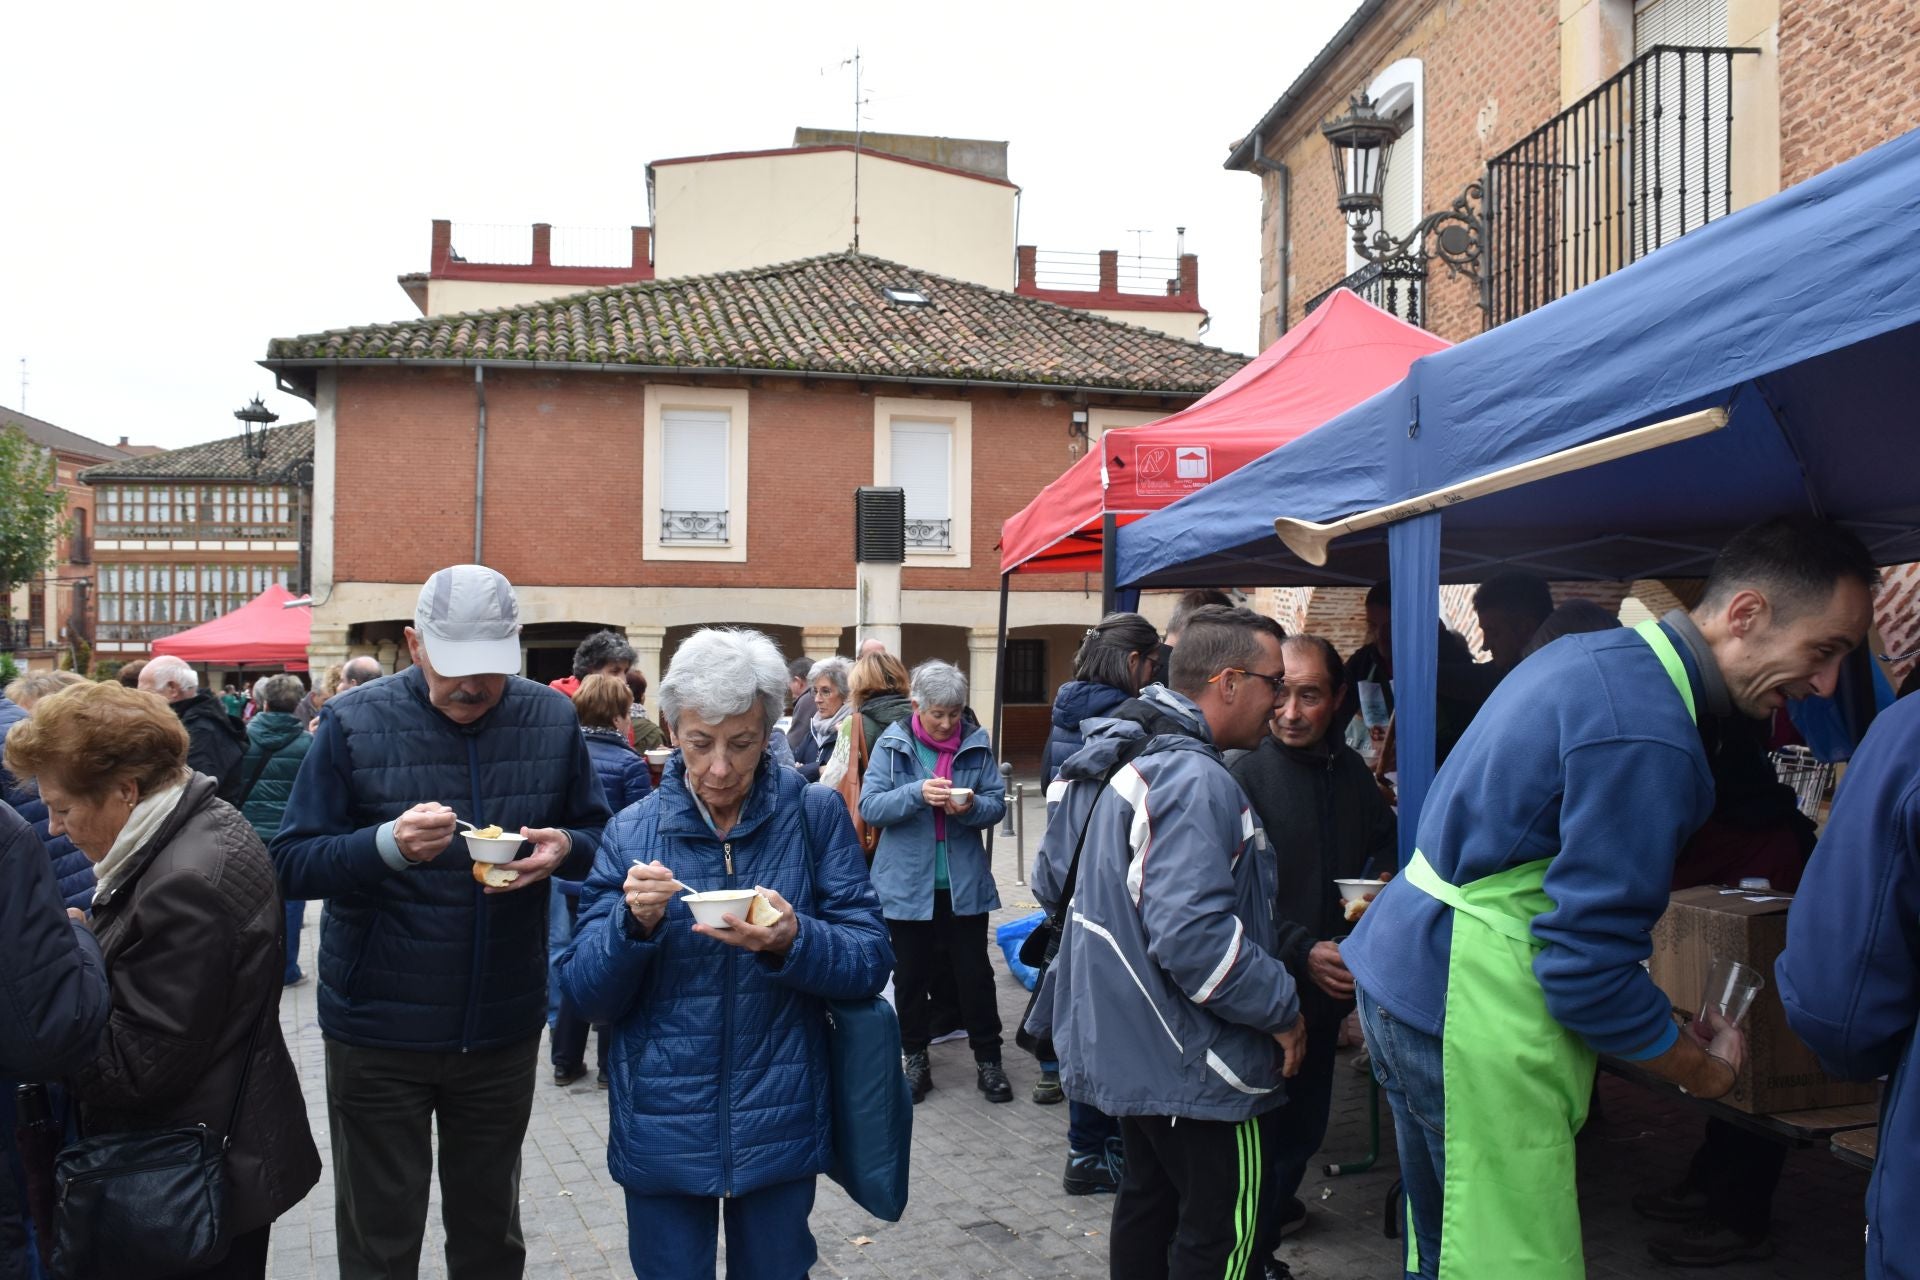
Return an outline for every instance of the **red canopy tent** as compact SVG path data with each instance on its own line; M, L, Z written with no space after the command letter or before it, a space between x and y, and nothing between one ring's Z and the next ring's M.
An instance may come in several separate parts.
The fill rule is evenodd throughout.
M1103 519L1111 515L1120 525L1165 506L1317 427L1401 379L1414 360L1450 344L1341 289L1237 374L1192 405L1155 423L1105 432L1098 444L1003 525L1001 572L1098 572L1102 569Z
M152 645L154 654L176 656L190 663L210 663L241 667L283 667L294 672L306 670L312 611L307 607L285 608L285 603L297 598L283 586L273 585L242 607L207 622L156 640Z

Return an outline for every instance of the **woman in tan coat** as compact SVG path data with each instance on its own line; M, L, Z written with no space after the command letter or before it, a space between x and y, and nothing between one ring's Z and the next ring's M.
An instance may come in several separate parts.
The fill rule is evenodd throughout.
M266 850L240 813L217 798L214 779L187 770L188 735L167 704L155 695L112 684L83 684L46 697L5 739L5 764L16 776L37 779L55 835L64 831L94 864L98 884L90 917L108 974L113 1009L95 1054L69 1080L86 1135L204 1125L218 1133L227 1128L250 1044L253 1052L227 1159L229 1254L203 1277L264 1277L270 1224L315 1185L320 1168L299 1083L278 1023L283 957L281 900Z

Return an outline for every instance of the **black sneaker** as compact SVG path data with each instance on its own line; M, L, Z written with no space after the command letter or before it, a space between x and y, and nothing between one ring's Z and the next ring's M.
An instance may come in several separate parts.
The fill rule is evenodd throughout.
M1682 1228L1680 1232L1652 1239L1648 1243L1648 1251L1657 1260L1673 1265L1687 1267L1715 1267L1738 1261L1767 1259L1773 1255L1773 1248L1766 1236L1751 1237L1709 1220L1701 1220Z
M1265 1261L1263 1273L1264 1280L1296 1280L1288 1264L1276 1258L1272 1258Z
M610 1089L610 1079L606 1071L603 1069L596 1072L596 1088L604 1090Z
M1683 1183L1663 1190L1642 1192L1632 1197L1631 1205L1635 1212L1646 1218L1662 1222L1685 1224L1696 1222L1706 1214L1708 1207L1708 1198L1705 1192Z
M1283 1239L1293 1236L1308 1225L1309 1217L1307 1205L1294 1196L1281 1210L1278 1225L1278 1236Z
M989 1061L976 1061L977 1075L977 1086L990 1103L1007 1103L1013 1101L1013 1091L999 1060Z
M1120 1136L1116 1135L1106 1140L1105 1145L1108 1164L1116 1184L1123 1178L1125 1164L1124 1145Z
M1063 1180L1063 1188L1067 1194L1079 1196L1117 1191L1119 1179L1106 1151L1070 1151Z
M903 1055L903 1069L911 1089L913 1103L917 1105L922 1101L933 1086L928 1053L922 1050L917 1052Z
M1043 1070L1031 1093L1031 1101L1040 1105L1053 1105L1064 1101L1064 1095L1057 1070Z
M553 1075L553 1084L560 1087L566 1087L585 1077L587 1069L583 1066L566 1067L556 1066Z

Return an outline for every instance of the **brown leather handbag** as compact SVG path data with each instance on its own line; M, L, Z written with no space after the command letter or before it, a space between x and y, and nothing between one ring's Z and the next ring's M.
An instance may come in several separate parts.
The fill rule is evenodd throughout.
M869 761L869 752L864 731L864 716L857 710L850 715L850 741L848 766L839 784L839 791L848 809L857 838L863 851L870 861L876 850L880 833L878 828L869 826L860 815L860 802L864 777Z

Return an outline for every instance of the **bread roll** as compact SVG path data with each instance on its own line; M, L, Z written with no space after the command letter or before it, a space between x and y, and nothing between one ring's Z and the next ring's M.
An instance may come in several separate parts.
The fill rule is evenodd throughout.
M779 922L783 917L783 913L774 908L762 895L756 893L751 902L746 919L748 923L761 927L769 927Z
M493 888L502 888L513 884L520 876L520 872L512 870L501 864L474 862L472 868L473 878L481 885Z

